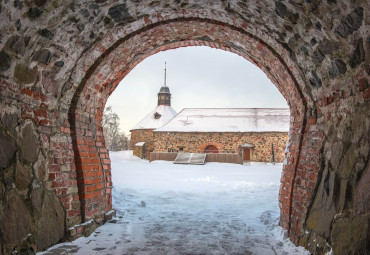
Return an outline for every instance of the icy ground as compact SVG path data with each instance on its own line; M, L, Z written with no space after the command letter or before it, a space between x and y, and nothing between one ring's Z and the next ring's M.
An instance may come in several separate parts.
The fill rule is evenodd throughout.
M113 183L113 205L117 212L117 218L111 222L99 228L88 238L81 238L71 243L63 243L52 247L48 250L40 254L126 254L255 254L259 255L302 254L310 254L301 247L296 247L285 236L285 232L278 225L279 210L277 201L282 165L253 164L241 165L218 163L207 163L202 166L176 165L171 162L157 161L150 163L132 156L132 150L122 152L111 152Z

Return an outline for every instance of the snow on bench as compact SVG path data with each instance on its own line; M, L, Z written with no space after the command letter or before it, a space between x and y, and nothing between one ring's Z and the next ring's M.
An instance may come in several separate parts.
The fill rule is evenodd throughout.
M196 153L178 153L178 154L174 162L176 164L191 164L204 165L206 157L206 154Z

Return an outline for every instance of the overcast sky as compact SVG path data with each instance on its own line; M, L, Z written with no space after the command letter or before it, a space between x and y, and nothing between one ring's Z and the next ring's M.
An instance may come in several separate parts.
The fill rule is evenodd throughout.
M286 101L277 89L260 69L240 56L224 51L203 46L181 48L158 53L146 59L136 66L121 82L108 100L106 106L112 106L113 111L119 115L121 123L121 129L128 135L131 128L157 106L157 94L164 83L164 62L167 62L167 84L172 95L172 107L178 112L185 108L265 108L269 107L288 108Z

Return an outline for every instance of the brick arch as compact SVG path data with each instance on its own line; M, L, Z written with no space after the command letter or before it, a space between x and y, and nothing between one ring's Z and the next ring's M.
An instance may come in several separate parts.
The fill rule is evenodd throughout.
M215 142L208 142L206 143L201 145L200 148L200 152L203 153L204 153L205 149L209 146L214 146L219 150L217 151L222 151L223 149L223 148L222 144Z
M96 46L91 52L101 52L96 62L84 67L86 74L82 79L72 99L69 111L69 123L72 134L72 141L75 153L76 168L79 185L80 210L72 210L71 215L80 214L84 221L103 213L111 209L111 182L109 157L104 145L101 126L102 114L106 100L126 74L145 58L160 51L190 46L207 46L232 52L241 56L255 64L262 69L286 99L290 107L291 118L289 144L287 156L287 163L284 167L279 198L279 203L281 210L281 225L289 230L291 239L295 241L300 233L305 217L305 211L294 203L308 207L316 182L318 163L311 166L314 177L299 187L295 186L295 181L303 171L297 171L298 168L306 168L300 162L306 154L301 152L309 148L302 147L304 139L316 138L320 133L307 132L310 126L315 125L316 113L310 94L304 89L305 84L299 84L300 76L294 72L294 68L285 62L286 55L282 56L272 47L257 37L240 28L217 21L195 18L170 20L151 25L115 41L109 35L110 48L104 48L104 41Z

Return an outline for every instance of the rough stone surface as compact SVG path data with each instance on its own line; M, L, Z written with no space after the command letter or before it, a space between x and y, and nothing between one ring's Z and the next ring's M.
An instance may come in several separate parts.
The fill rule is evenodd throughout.
M20 143L21 154L23 159L27 162L30 163L34 162L37 158L38 153L39 149L39 142L33 127L32 124L28 123L23 127L22 131L22 135Z
M3 196L5 192L5 187L3 183L1 181L0 183L0 197L4 197ZM1 206L0 215L0 219L2 219L3 215L3 209ZM2 203L0 199L0 204Z
M62 67L64 66L64 61L57 61L56 63L55 61L55 66Z
M365 216L360 217L344 218L337 219L333 225L331 237L333 246L333 254L368 254L370 247L370 225L369 218Z
M143 148L144 147L136 148L135 146L136 143L142 142L145 142L145 149L146 153L145 157L141 157L149 159L150 157L150 152L153 151L154 151L154 140L153 131L151 130L134 130L131 132L130 145L130 149L133 150L135 149L140 151L137 151L138 154Z
M366 170L362 175L356 190L355 192L354 201L354 209L356 214L362 214L370 212L370 164L368 164L368 166Z
M310 214L307 220L307 224L310 229L315 229L315 232L321 235L325 238L328 238L330 233L330 226L333 218L336 213L335 209L334 198L338 183L336 183L335 177L335 173L325 171L323 175L322 183L321 181L318 192L322 194L322 196L318 197L314 202L310 211Z
M323 63L321 62L325 59L324 58L323 54L319 51L317 51L313 52L313 54L312 59L314 63L318 64Z
M5 71L9 69L11 64L11 58L6 52L2 51L0 51L0 71Z
M48 64L50 63L51 56L51 52L47 49L42 49L38 51L33 55L33 60L34 60L47 65Z
M18 118L17 114L7 113L5 113L1 119L2 123L6 129L10 132L14 132L16 127L18 126Z
M108 10L108 14L113 18L115 22L120 22L127 21L133 18L130 15L126 6L126 4L120 4L113 7L112 7Z
M42 84L45 90L48 94L52 94L53 96L57 96L59 93L59 84L54 80L55 74L54 72L43 72L42 75Z
M37 218L40 218L41 216L42 209L43 195L43 190L40 188L36 189L34 189L31 194L31 197L30 195L31 201L32 209Z
M329 71L329 76L332 80L333 79L339 75L342 74L344 74L347 70L346 64L340 59L336 59L336 60L332 62L331 67L330 66L328 73Z
M363 19L364 15L364 11L362 7L359 7L355 9L350 13L342 20L340 24L335 30L336 33L342 37L345 37L351 34L359 28L362 24Z
M146 159L147 157L146 149L146 145L145 143L141 146L139 146L133 145L133 155L138 157L142 159Z
M27 14L30 19L35 19L42 15L43 11L40 9L36 7L32 8L29 9Z
M363 43L362 40L359 40L357 44L356 48L353 53L349 62L350 66L353 68L354 68L364 61L365 61L365 52L363 47Z
M29 210L23 200L19 197L13 193L8 197L7 203L4 209L4 219L2 223L2 227L3 237L7 244L14 244L27 237L30 232L31 228L31 215Z
M23 191L28 191L28 188L31 183L32 179L32 171L31 167L22 165L20 162L18 162L15 174L15 184L18 190Z
M310 84L314 87L318 88L322 86L322 82L321 79L320 79L315 71L312 71L311 76L311 78L309 80Z
M14 159L17 148L12 139L7 136L0 131L0 170L2 170L8 167L12 160Z
M25 37L16 35L9 38L9 39L6 44L11 50L18 54L24 54L27 47L31 38L29 37Z
M25 84L29 84L35 82L38 74L37 66L32 69L28 68L29 67L23 64L17 64L14 70L14 78L19 82Z
M322 54L327 55L325 54L330 54L338 48L339 46L338 42L332 41L325 39L322 41L321 41L318 47L318 49Z
M43 181L47 181L48 177L47 175L48 171L48 164L42 154L39 154L39 156L38 160L33 166L34 171L34 175L40 180Z
M332 147L331 154L332 152L330 163L331 161L331 165L335 168L337 168L339 165L343 155L343 143L341 142L337 142L333 144Z
M40 7L44 6L47 1L48 0L34 0L34 3L39 7Z
M41 212L41 217L38 224L38 230L37 243L38 249L43 249L41 248L47 247L61 240L64 236L65 229L64 228L65 215L64 210L60 202L56 196L46 192L44 199Z
M42 29L38 31L38 32L41 36L47 38L47 39L51 39L55 36L54 35L50 30L46 29Z

